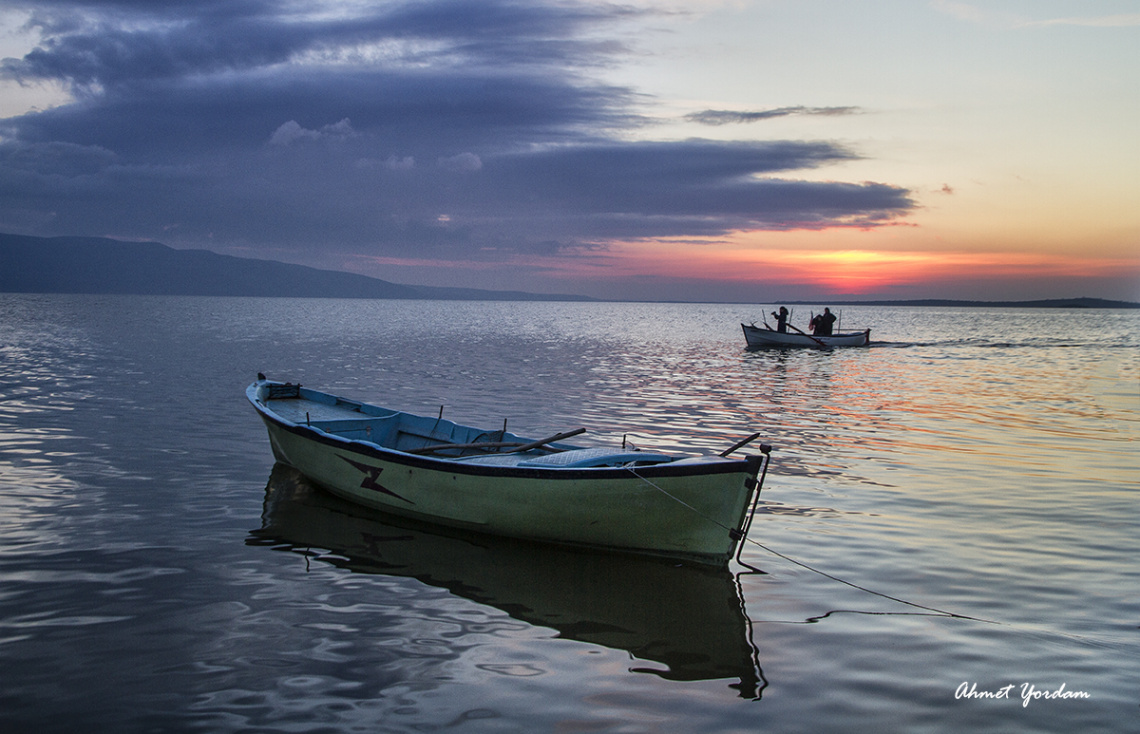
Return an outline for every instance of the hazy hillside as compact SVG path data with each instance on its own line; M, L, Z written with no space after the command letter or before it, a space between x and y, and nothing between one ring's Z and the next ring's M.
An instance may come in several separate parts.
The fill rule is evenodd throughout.
M520 292L401 285L370 277L271 261L233 257L202 250L178 250L156 242L128 242L104 238L80 237L43 238L0 233L0 291L10 292L244 296L366 298L501 300L591 300L581 296L532 294Z

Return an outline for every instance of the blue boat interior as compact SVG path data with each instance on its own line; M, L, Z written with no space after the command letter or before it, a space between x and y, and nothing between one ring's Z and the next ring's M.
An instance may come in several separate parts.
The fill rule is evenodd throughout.
M423 416L386 409L294 385L274 385L261 393L265 407L284 420L350 441L359 441L398 451L472 463L529 468L579 468L658 464L674 461L677 457L622 448L589 448L557 442L547 443L520 451L535 440L508 432L504 429L490 431L462 425L439 417Z

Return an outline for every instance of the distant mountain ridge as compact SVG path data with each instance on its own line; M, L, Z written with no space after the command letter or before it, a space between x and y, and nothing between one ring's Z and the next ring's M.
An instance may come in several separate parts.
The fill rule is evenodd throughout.
M59 237L47 238L0 233L0 292L234 296L402 299L553 301L594 301L586 296L534 294L523 292L403 285L361 275L264 260L234 257L205 250L178 250L157 242L131 242L99 237Z
M178 250L157 242L132 242L99 237L39 237L0 233L0 292L344 298L458 300L557 301L598 301L588 296L404 285L361 275L272 261L223 255L205 250ZM936 299L906 300L829 301L829 306L906 306L1064 308L1140 308L1140 303L1091 298L1075 298L1028 301L975 301ZM783 301L788 305L820 305L823 301Z

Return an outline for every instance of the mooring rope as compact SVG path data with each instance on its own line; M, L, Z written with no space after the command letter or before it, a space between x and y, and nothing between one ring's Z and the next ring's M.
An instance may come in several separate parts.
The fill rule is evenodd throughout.
M994 621L951 612L909 601L867 588L823 571L770 548L758 542L746 537L744 540L772 554L804 569L829 579L866 593L915 608L920 609L940 615L954 618L981 622L989 624L1002 624Z
M862 592L930 613L930 616L940 616L984 623L1042 635L1057 636L1087 644L1099 646L1111 646L1108 642L1083 635L1056 630L1041 630L1025 624L1002 622L947 611L913 602L862 586L816 568L760 543L744 535L740 542L747 542L767 552L815 574ZM691 510L698 515L731 533L736 530L706 515L627 466L626 468L635 476L656 489L666 496ZM848 613L881 616L908 615L917 615L913 612L871 612L851 610L832 610L824 614L809 618L804 623L813 623L837 613ZM738 563L759 573L765 573L740 560L738 548L737 557ZM743 601L743 590L738 587Z
M918 609L948 617L992 624L1002 624L994 621L951 612L923 605L876 591L833 575L804 563L753 540L746 535L740 539L806 570L863 592ZM736 530L701 512L686 502L673 495L652 481L636 472L632 466L625 466L631 473L663 494L698 515L731 533Z

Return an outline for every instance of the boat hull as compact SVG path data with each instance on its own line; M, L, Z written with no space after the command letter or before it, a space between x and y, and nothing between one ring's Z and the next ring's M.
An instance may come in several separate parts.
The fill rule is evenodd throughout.
M741 324L748 347L753 348L815 348L854 347L867 346L870 342L870 329L858 332L843 333L826 336L817 336L788 332L779 332L750 325Z
M249 397L266 425L275 459L296 469L332 493L360 505L437 524L519 538L688 558L705 562L726 562L735 551L765 457L730 459L717 456L689 458L656 465L615 467L553 468L509 466L436 458L390 449L365 440L353 440L278 415L254 383Z

